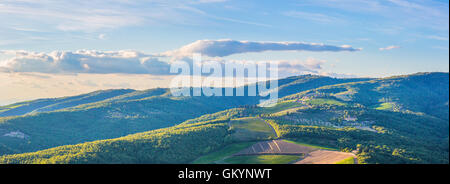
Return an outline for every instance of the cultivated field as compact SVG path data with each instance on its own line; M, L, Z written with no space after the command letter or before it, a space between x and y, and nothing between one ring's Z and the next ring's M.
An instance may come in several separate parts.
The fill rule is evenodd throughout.
M288 164L302 157L298 155L243 155L241 156L235 156L224 159L224 163L231 164Z
M309 147L296 144L284 141L285 140L272 140L268 141L262 141L252 145L252 146L241 151L235 154L236 155L258 155L267 154L288 155L304 155L313 151L318 150L315 148Z
M223 159L230 157L234 154L235 154L241 150L247 148L255 143L256 142L243 142L239 143L235 143L227 146L217 151L203 156L193 161L192 164L200 164L219 163L223 163Z
M336 151L332 148L323 147L302 143L292 140L266 140L277 137L276 132L270 124L259 118L254 118L248 117L235 119L229 122L229 126L235 131L232 136L234 140L243 141L246 142L235 143L227 146L220 150L208 154L196 159L191 163L200 164L212 163L221 164L287 164L291 163L300 164L327 164L342 163L346 164L355 162L348 158L357 158L354 154Z
M356 158L356 156L352 153L324 150L318 150L310 153L303 159L299 161L295 162L295 164L334 164L338 162L350 158L348 157Z

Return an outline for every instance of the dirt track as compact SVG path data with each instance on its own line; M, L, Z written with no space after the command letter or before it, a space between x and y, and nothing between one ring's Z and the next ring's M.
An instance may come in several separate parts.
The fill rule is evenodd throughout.
M356 158L356 156L352 153L341 152L335 151L322 150L318 150L310 153L303 159L294 163L295 164L332 164L350 157Z
M278 135L274 127L269 123L265 120L262 120L272 129L274 136L275 134L275 138L279 137L278 136Z

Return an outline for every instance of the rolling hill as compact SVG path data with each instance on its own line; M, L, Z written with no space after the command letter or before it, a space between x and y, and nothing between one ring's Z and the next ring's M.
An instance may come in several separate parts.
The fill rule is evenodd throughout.
M121 90L106 90L70 97L29 101L0 107L0 136L0 155L5 154L29 152L64 145L104 139L115 138L131 134L175 125L192 118L226 109L246 105L253 105L259 102L260 96L236 96L208 97L204 96L194 97L172 97L169 89L159 88L141 91L125 89ZM280 84L294 88L301 91L324 85L363 80L367 79L337 79L321 76L305 75L280 80ZM285 94L293 94L294 91L287 90L283 87L279 89ZM243 86L246 90L249 86Z
M281 98L275 107L262 107L254 106L260 98L247 96L239 97L173 97L165 91L147 98L142 98L146 92L136 91L116 96L109 99L54 111L15 117L5 117L0 120L0 134L12 134L0 138L0 151L4 150L4 154L43 150L37 152L4 156L0 158L0 163L189 163L201 157L219 151L228 145L243 144L239 149L245 149L248 142L282 139L288 139L303 143L332 148L345 152L353 151L357 155L358 163L448 163L448 136L449 132L448 111L448 73L420 73L409 75L377 79L336 79L341 81L319 76L300 76L279 80ZM261 122L267 122L277 134L273 134ZM18 138L11 135L22 135L16 132L23 133L23 138ZM241 126L239 122L248 122ZM142 96L133 98L134 94Z

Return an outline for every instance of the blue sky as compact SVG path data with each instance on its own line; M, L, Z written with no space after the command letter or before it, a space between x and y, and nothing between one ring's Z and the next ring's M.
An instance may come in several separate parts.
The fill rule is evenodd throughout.
M22 50L42 52L50 52L56 50L70 51L82 49L107 50L136 50L148 53L157 53L175 49L198 40L209 39L223 39L259 41L297 41L341 45L347 44L359 48L363 48L362 52L357 54L353 53L338 54L334 53L310 53L304 52L280 53L287 58L319 57L330 62L340 62L343 67L336 68L336 72L340 72L376 76L419 71L448 71L448 8L448 1L407 1L403 0L381 1L352 0L272 1L263 0L253 1L215 0L182 1L176 0L163 1L158 0L142 1L123 0L103 1L33 1L24 0L14 1L5 0L0 2L0 36L0 50ZM399 46L395 49L382 51L378 49L391 46ZM360 68L346 66L346 63L356 63ZM380 67L373 64L377 63Z
M333 46L349 45L353 48L362 50L353 52L343 51L338 52L298 50L281 50L275 51L271 48L256 52L245 52L219 57L223 60L281 60L285 62L307 62L320 63L320 67L315 67L313 73L334 76L361 76L380 77L429 71L449 72L449 1L413 0L306 0L302 1L286 0L275 1L263 0L244 1L234 0L91 0L87 1L53 0L0 0L0 68L6 66L8 73L33 72L44 75L56 75L54 70L46 69L41 62L55 62L57 56L51 52L68 52L64 56L73 56L68 62L80 62L73 58L87 53L78 50L116 52L123 50L134 51L149 58L153 55L176 50L200 40L216 40L249 41L256 44L269 42L277 44L286 42L303 43L320 43ZM79 72L72 70L58 70L58 75ZM98 59L102 53L88 53L90 58ZM116 69L109 72L102 69L102 73L114 73ZM7 80L4 74L2 81Z

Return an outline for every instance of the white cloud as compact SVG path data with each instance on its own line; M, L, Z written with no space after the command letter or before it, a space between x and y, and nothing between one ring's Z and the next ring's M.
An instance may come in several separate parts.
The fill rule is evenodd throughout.
M74 52L62 51L54 51L49 53L21 51L22 50L13 51L10 50L6 51L0 51L0 53L9 54L13 54L16 56L1 62L0 68L0 72L30 72L56 74L72 74L81 73L104 74L116 73L133 74L176 75L173 73L169 73L170 66L170 62L162 61L156 57L138 52L134 51L109 51L79 50ZM232 63L239 67L244 67L248 64L254 64L277 63L279 74L283 76L288 76L304 74L305 72L310 73L317 73L322 69L322 65L327 61L310 58L303 60L286 60L264 61L234 60L226 60L218 58L214 60L204 59L202 64L206 66L216 62L224 68L225 64ZM196 65L192 65L192 59L184 58L192 67L199 67Z
M260 61L244 60L227 60L217 61L222 65L229 63L233 63L237 67L242 68L246 68L247 65L253 65L259 67L263 65L272 64L277 64L278 77L282 78L286 77L293 76L308 74L318 74L322 71L323 65L327 62L324 60L320 60L313 58L308 58L305 60L264 60ZM267 71L273 70L273 68L267 67Z
M379 48L380 51L390 50L398 48L400 48L400 46L392 45L390 46L388 46L383 48Z
M331 51L335 52L344 51L357 51L362 50L353 48L347 45L341 46L337 46L314 43L294 42L261 42L243 41L239 41L227 39L221 40L199 40L188 45L184 46L179 49L171 51L166 52L162 54L163 56L182 57L190 57L194 53L200 53L207 56L214 57L220 57L243 53L252 52L275 51L311 51L315 52L326 51Z
M312 58L308 58L307 60L303 61L299 60L289 61L275 61L278 65L278 73L279 77L285 77L301 75L306 74L318 74L322 69L323 64L327 63L326 62L325 60L319 60Z
M2 51L2 53L9 54L14 54L15 56L2 62L1 70L15 72L29 72L52 73L121 73L144 74L168 74L169 68L169 64L149 55L134 51L106 51L84 50L79 50L74 52L66 51L54 51L50 53L21 51Z
M192 59L193 53L200 53L206 56L203 60L206 64L210 61L218 61L222 66L228 62L236 62L226 60L219 57L235 54L251 52L274 51L332 51L336 52L341 51L359 51L348 45L336 46L312 43L294 42L257 42L226 40L200 40L175 50L153 55L146 54L139 52L126 50L116 51L79 50L74 52L68 51L54 51L49 53L39 52L32 52L20 50L10 50L0 51L0 54L11 56L0 62L0 71L7 72L28 72L51 73L95 73L99 74L114 73L139 74L174 75L169 73L171 62L175 59L182 59L188 62L192 66ZM270 61L277 62L282 73L300 74L305 71L314 72L321 70L321 66L325 61L310 58L304 61L295 60L289 61ZM238 61L244 64L251 61Z

